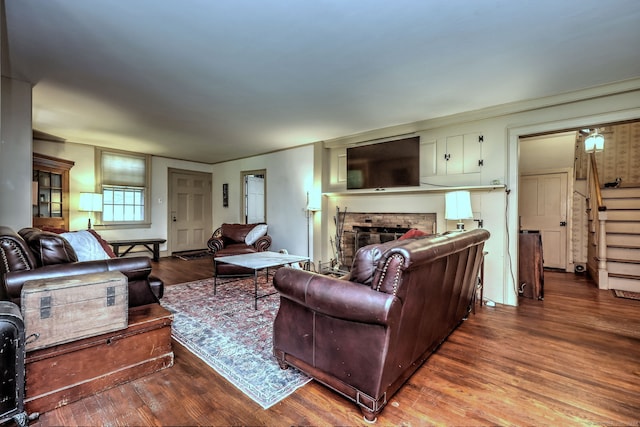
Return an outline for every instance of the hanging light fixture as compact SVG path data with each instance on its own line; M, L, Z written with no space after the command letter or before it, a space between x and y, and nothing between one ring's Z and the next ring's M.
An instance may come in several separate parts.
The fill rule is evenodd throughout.
M585 140L585 152L599 152L603 150L604 146L604 140L605 140L604 136L598 133L597 127Z

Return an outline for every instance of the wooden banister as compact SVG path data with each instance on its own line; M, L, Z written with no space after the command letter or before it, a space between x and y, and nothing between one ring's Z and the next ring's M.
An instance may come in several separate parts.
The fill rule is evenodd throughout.
M589 153L590 159L590 163L592 183L592 187L593 193L596 199L596 204L598 211L606 210L606 206L604 206L602 198L597 167L595 153Z

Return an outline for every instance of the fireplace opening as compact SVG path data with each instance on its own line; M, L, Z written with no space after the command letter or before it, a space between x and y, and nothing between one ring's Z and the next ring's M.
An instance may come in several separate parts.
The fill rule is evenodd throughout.
M341 243L340 250L336 255L341 269L348 270L351 266L355 254L358 249L366 245L383 243L400 238L404 234L413 228L432 234L436 232L436 213L368 213L346 212L339 216L342 220L342 234L338 237Z

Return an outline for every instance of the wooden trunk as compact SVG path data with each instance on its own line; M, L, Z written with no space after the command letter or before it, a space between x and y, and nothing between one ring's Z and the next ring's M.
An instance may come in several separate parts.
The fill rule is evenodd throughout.
M541 234L538 232L521 232L519 236L519 287L520 295L526 297L540 300L544 299L544 281L543 258Z
M21 294L21 305L27 339L26 351L30 351L127 328L128 304L128 284L126 276L118 271L87 274L57 278L42 279L25 282Z
M156 303L129 309L129 325L126 329L26 353L26 396L25 405L29 413L45 412L115 386L152 373L173 365L173 354L171 340L171 327L173 314Z

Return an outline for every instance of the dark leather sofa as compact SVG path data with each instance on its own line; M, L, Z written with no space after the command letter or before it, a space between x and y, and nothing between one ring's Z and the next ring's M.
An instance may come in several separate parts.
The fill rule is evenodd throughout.
M337 278L289 268L278 269L273 282L280 295L280 308L274 323L274 354L283 370L292 365L356 403L367 421L373 421L391 398L407 380L453 331L470 312L483 254L484 243L489 237L489 232L480 229L431 237L396 241L364 247L357 251L349 277Z
M207 244L214 257L230 256L258 252L267 251L272 243L271 237L267 234L258 236L255 240L248 244L246 240L248 235L258 226L263 226L266 230L266 224L250 224L224 223L217 229L213 233ZM229 264L214 262L214 275L219 276L228 276L249 274L253 274L253 270Z
M69 243L57 234L33 228L24 228L17 233L9 227L0 226L0 300L8 300L20 305L22 287L26 281L109 271L121 271L128 279L128 296L129 308L159 302L164 290L163 282L151 275L151 263L148 257L113 258L102 260L78 262L76 253Z

